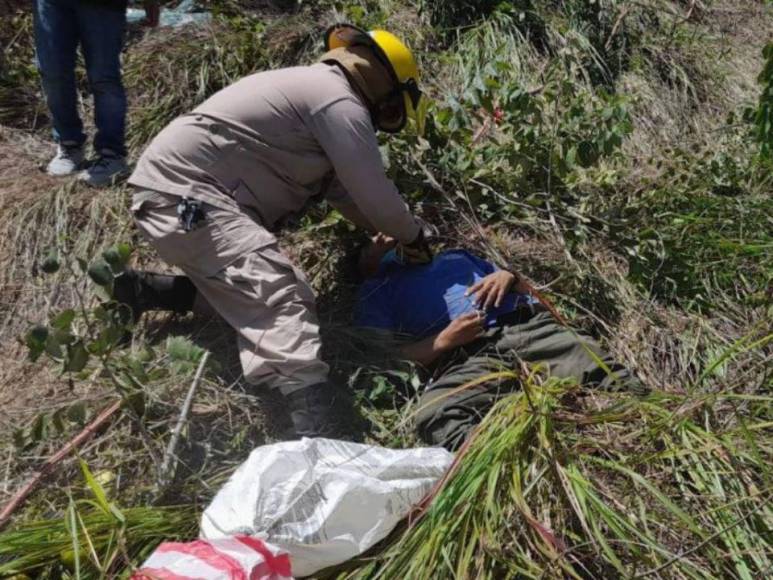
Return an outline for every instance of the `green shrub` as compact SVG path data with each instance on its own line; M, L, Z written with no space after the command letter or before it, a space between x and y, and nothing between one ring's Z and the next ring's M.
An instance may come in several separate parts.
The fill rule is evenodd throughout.
M456 27L467 26L486 18L499 6L506 4L498 0L451 0L441 2L422 0L419 3L420 10L428 15L431 25L447 33ZM528 0L527 1L522 4L529 4Z
M671 151L663 172L646 192L635 198L627 198L613 236L629 253L630 278L661 299L670 302L678 301L685 307L711 308L716 302L717 294L727 293L743 301L758 302L773 282L773 236L768 217L773 214L773 198L769 194L773 179L764 162L760 164L753 154L753 145L746 125L736 136L737 140L724 140L719 148L712 144L699 154L682 150Z
M459 95L450 95L433 109L426 131L426 140L418 143L421 160L447 192L472 205L481 218L504 221L521 217L529 207L544 208L549 205L560 215L575 222L576 211L571 208L581 203L582 194L571 185L576 173L614 156L631 128L626 98L592 89L573 75L576 54L570 48L550 63L544 73L542 86L529 91L514 74L507 54L500 54L478 69L470 69L468 79ZM406 137L390 142L390 157L400 161L391 163L399 180L409 192L421 172L407 153Z

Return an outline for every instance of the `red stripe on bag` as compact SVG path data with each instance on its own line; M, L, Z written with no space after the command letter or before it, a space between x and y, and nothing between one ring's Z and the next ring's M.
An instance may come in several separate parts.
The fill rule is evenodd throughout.
M250 580L259 580L272 579L277 578L277 574L271 567L267 562L262 562L251 571Z
M271 570L283 576L290 577L292 576L290 559L288 554L274 555L265 545L261 540L247 536L236 535L234 539L262 555Z
M202 540L191 541L193 542L181 543L164 543L156 549L156 553L169 553L173 552L185 554L192 556L221 571L229 573L231 580L248 580L246 575L242 567L238 561L229 556L219 552L207 542Z

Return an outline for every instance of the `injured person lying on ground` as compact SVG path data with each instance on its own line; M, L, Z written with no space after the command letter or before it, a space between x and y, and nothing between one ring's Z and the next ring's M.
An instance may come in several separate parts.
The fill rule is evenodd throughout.
M427 265L403 265L394 251L395 242L380 234L360 255L360 271L366 279L359 292L355 318L357 326L371 328L411 338L400 347L400 357L420 363L434 374L422 395L416 420L420 436L430 444L443 446L451 450L457 450L496 401L519 387L512 381L490 381L465 389L458 389L468 382L504 368L518 369L521 363L543 363L552 377L575 379L579 384L609 391L624 391L645 395L648 389L625 367L617 362L588 334L568 328L555 319L545 307L531 295L517 276L463 250L451 250L440 253Z

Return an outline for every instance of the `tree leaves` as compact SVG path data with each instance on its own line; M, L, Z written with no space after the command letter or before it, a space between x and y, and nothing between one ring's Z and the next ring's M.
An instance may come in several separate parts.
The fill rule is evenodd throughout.
M98 259L90 265L87 271L88 275L95 284L104 287L111 285L114 277L113 272L109 264L103 259Z
M44 273L48 274L52 274L56 272L60 269L60 262L59 258L58 253L55 249L51 249L44 259L41 264L41 269Z
M34 325L28 332L25 338L25 343L29 350L29 359L34 362L38 359L40 355L44 352L49 333L47 327L42 325Z
M49 326L38 324L32 327L23 338L23 343L27 346L30 360L35 362L44 353L61 364L62 373L78 373L86 368L92 355L105 356L122 340L126 333L128 324L120 309L109 304L100 304L89 311L78 312L70 307L52 316ZM100 257L90 263L79 257L74 258L82 272L88 275L89 279L100 287L103 298L110 299L114 277L124 271L133 250L127 243L117 243L104 251ZM50 250L40 268L47 273L56 272L61 266L57 250Z
M102 256L104 260L109 266L113 273L117 275L123 272L130 258L132 251L131 247L125 243L119 243L109 248L102 253Z
M89 360L89 354L84 345L83 340L78 340L72 345L68 345L66 351L67 355L64 363L63 370L66 372L79 372L85 368Z
M14 431L13 440L16 448L22 450L28 450L49 439L62 436L74 427L81 427L87 423L89 412L85 402L77 400L74 404L64 405L51 412L42 412L35 416L29 424Z

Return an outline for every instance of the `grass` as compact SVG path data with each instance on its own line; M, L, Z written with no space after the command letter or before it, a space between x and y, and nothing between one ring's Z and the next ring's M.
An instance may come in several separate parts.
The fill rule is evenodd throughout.
M21 573L76 573L76 577L87 578L113 577L150 555L160 539L188 538L195 534L198 525L195 506L139 507L120 510L122 521L117 521L115 516L93 507L71 503L62 519L35 522L22 526L10 533L3 534L0 549L0 573L3 577ZM11 559L2 563L2 558Z
M136 562L140 562L149 555L161 539L189 538L195 533L198 523L195 517L195 507L187 505L176 507L152 508L137 507L121 510L125 520L119 528L114 519L100 512L90 511L82 512L73 507L65 519L53 521L47 520L23 526L12 533L4 534L0 556L22 556L0 565L0 574L8 575L38 571L47 566L53 566L47 573L75 571L77 552L78 568L82 578L106 577L105 574L116 574ZM73 534L72 529L77 529L79 533Z
M773 563L770 459L773 445L770 369L770 174L744 109L759 103L762 46L768 41L771 12L757 3L596 2L422 2L362 0L297 6L219 1L213 27L132 34L123 62L130 103L129 147L135 156L166 123L230 82L257 69L314 61L324 23L343 18L402 31L419 53L434 108L425 140L410 132L385 141L392 176L415 210L439 228L438 246L466 247L527 275L575 323L601 336L610 350L657 392L645 400L588 392L571 385L544 381L533 368L523 390L494 409L427 511L378 550L335 575L376 578L552 577L753 578L768 576ZM0 576L16 569L42 578L76 574L86 577L110 576L140 561L159 540L195 535L197 512L251 448L277 436L278 403L243 384L231 334L216 322L149 316L119 357L142 370L143 416L124 415L80 452L124 521L98 502L77 465L67 461L0 537ZM53 247L64 259L91 258L118 241L135 245L134 265L165 268L139 238L126 211L129 190L121 186L98 192L50 180L36 170L50 152L32 57L30 15L16 16L14 34L0 34L4 50L0 104L3 219L0 223L0 347L5 364L0 368L4 475L0 498L5 497L114 393L112 385L94 365L75 378L29 362L15 339L32 323L44 322L88 289L86 278L65 268L51 277L40 274L41 262ZM282 238L286 248L318 291L326 354L336 380L356 388L358 406L372 424L371 441L399 447L419 444L410 421L424 377L419 370L372 354L385 345L347 330L356 281L350 262L360 237L321 206ZM157 489L158 463L193 372L188 340L213 352L221 370L209 373L199 389L179 452L180 468L170 487ZM492 121L498 107L506 113L502 124ZM577 161L591 151L593 162Z
M500 402L491 412L459 459L452 475L419 519L391 546L344 578L440 578L645 577L698 578L719 577L756 578L764 576L773 564L773 493L769 469L758 462L772 450L761 448L755 438L770 429L770 396L747 397L724 393L703 397L670 396L660 393L643 400L586 393L569 384L541 383L534 376L524 382L523 391ZM735 409L734 419L718 418L717 411ZM743 401L750 402L745 419L736 406ZM505 370L495 378L514 378L519 374Z
M2 52L0 59L0 124L15 127L36 128L46 119L47 114L43 105L37 97L37 89L38 73L32 61L33 55L33 48L29 40L31 36L33 24L31 15L10 14L2 17L8 21L0 34L0 45Z
M151 37L140 41L135 52L127 59L124 76L130 92L134 94L127 146L135 150L140 148L177 116L189 111L211 94L246 75L266 67L268 63L262 48L265 25L259 21L235 20L230 26L217 22L210 28L188 30L184 28L167 35Z

